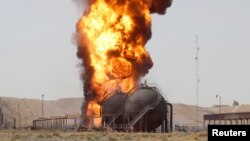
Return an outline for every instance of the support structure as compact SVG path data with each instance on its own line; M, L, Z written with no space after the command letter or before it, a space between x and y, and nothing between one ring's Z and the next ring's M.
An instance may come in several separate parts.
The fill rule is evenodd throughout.
M171 103L167 103L167 106L170 108L169 113L170 111L169 117L170 115L169 123L169 127L170 125L169 131L172 131L173 129L173 107ZM166 119L166 121L165 130L168 131L168 127L167 129L168 125L168 119ZM167 117L167 116L166 115L166 117Z
M249 125L250 123L250 112L243 112L239 113L230 113L214 114L204 115L204 121L203 123L204 127L208 125L217 125L221 124L226 125Z
M33 129L37 130L42 129L60 130L73 130L77 129L80 125L81 115L79 114L67 114L69 115L61 116L53 116L49 118L44 118L46 117L35 119L37 120L33 120Z

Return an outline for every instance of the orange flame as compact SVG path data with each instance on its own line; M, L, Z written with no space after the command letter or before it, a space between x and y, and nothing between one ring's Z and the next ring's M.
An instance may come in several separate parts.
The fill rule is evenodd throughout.
M151 37L151 25L150 8L157 12L157 7L153 0L91 0L89 6L85 10L84 14L78 22L77 25L76 39L78 44L78 57L82 59L84 68L82 76L84 83L84 89L85 97L90 97L85 94L90 90L92 93L91 98L86 98L88 102L87 104L86 111L87 116L93 114L96 116L100 116L100 106L107 97L111 96L113 91L120 91L125 93L127 92L138 84L140 78L146 74L153 64L149 55L144 46ZM171 1L169 0L157 0L160 1Z

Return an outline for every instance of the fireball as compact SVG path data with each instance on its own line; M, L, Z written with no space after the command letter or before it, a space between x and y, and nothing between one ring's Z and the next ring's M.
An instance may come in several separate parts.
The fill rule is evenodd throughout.
M82 74L82 78L84 85L84 93L87 100L87 105L85 110L87 116L93 115L99 118L100 114L100 105L115 91L119 91L126 93L138 84L141 78L148 73L149 69L153 66L153 64L148 52L145 49L145 45L151 37L151 13L156 12L163 14L165 10L171 4L171 0L94 0L89 0L86 8L82 16L76 25L76 39L78 46L78 50L77 55L82 61L83 70ZM86 94L91 90L91 96Z

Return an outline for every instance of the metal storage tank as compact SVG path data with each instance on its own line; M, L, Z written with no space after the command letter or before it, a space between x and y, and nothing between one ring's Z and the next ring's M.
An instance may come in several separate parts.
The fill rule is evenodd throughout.
M102 115L102 124L105 129L110 128L114 130L123 131L130 131L128 130L148 132L155 131L157 130L155 129L161 125L161 132L167 132L172 130L172 105L166 101L159 90L155 87L150 87L145 84L141 84L127 93L116 92L111 96L103 103L101 111Z
M165 124L165 125L167 124L163 122L167 122L166 118L167 114L167 103L164 98L156 87L149 87L145 85L143 85L132 91L130 95L127 99L124 105L124 115L126 119L128 129L131 128L136 131L155 131L158 126ZM166 128L167 127L162 127L162 128Z
M116 124L122 124L123 120L123 118L121 116L123 112L123 107L126 100L128 96L129 95L119 92L114 94L106 100L105 101L103 104L102 109L102 119L105 124L108 125L115 123Z

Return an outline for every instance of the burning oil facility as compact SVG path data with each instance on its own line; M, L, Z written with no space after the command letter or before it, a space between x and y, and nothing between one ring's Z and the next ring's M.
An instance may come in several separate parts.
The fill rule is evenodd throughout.
M168 105L166 101L156 87L150 87L146 85L139 85L141 78L147 74L153 63L149 54L145 49L145 45L152 35L151 26L151 13L165 14L167 8L171 6L172 0L87 0L85 10L82 16L76 25L76 32L75 37L77 44L77 56L81 61L83 70L81 74L81 78L83 82L83 89L85 100L82 107L82 114L84 118L82 125L88 128L94 127L99 128L107 125L115 129L119 128L114 126L124 126L120 129L127 130L131 129L147 131L154 130L161 124L165 129L163 131L167 130L168 124L167 116L171 117L167 109Z

